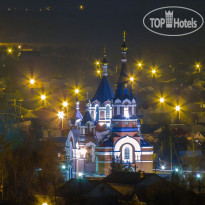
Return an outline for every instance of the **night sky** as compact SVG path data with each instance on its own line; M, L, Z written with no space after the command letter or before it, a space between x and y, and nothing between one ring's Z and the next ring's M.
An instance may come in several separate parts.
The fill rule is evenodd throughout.
M42 49L49 48L55 53L54 57L58 56L64 63L56 69L65 76L79 78L82 72L86 73L85 78L89 78L87 72L92 73L94 68L94 61L102 57L103 53L103 47L107 46L108 60L110 64L110 69L114 70L116 65L120 66L120 56L121 58L120 48L122 41L122 31L125 29L127 33L128 61L130 69L134 69L134 64L136 60L142 58L146 61L155 64L169 64L188 61L192 63L196 60L203 61L205 54L205 40L204 42L205 31L204 27L195 33L187 36L179 37L166 37L157 35L144 28L143 23L143 18L147 12L160 7L174 5L187 7L196 10L205 18L205 0L183 0L177 1L171 0L167 1L161 0L147 0L143 1L135 0L48 0L1 0L0 5L0 38L2 43L8 42L12 43L18 42L30 44L34 46L41 47ZM80 4L84 5L84 10L79 9ZM48 6L51 11L45 11ZM24 9L28 9L27 13Z

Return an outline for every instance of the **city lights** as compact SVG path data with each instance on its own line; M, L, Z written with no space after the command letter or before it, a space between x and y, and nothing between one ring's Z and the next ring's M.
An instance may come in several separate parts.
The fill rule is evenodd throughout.
M13 51L12 48L8 48L7 51L8 54L12 54Z
M96 61L96 65L100 65L100 62L98 61Z
M41 96L41 100L45 100L46 98L45 94L42 94Z
M18 49L21 49L23 47L20 45L18 45Z
M130 81L133 82L134 81L134 77L130 77Z
M84 10L84 6L82 4L79 6L80 10Z
M49 204L45 202L41 205L47 205Z
M102 72L99 70L97 70L97 73L100 74Z
M176 111L180 111L180 109L181 109L179 105L178 104L175 108Z
M138 69L142 69L143 65L143 62L142 61L138 61L137 64Z
M67 107L68 106L68 102L66 101L65 101L62 103L63 107Z
M35 81L34 79L30 79L30 84L33 85L34 85Z
M164 103L164 98L162 97L159 99L160 103Z
M59 111L57 115L59 118L59 119L63 119L65 115L63 111Z
M161 167L162 170L165 170L165 166L163 164Z
M156 72L155 68L154 70L153 68L152 73L155 74Z
M201 68L201 64L200 63L196 63L195 66L196 70L197 68L200 74Z
M178 172L180 170L177 168L175 168L175 172Z
M75 90L75 94L79 94L79 89L77 87Z

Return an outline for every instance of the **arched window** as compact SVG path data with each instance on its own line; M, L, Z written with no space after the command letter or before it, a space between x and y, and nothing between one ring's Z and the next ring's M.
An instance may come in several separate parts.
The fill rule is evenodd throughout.
M130 158L130 150L127 146L124 151L124 158L125 160L129 160Z
M96 121L99 121L99 107L100 106L96 105L96 111L95 109L96 113L96 117L95 115L96 118Z
M110 119L110 105L106 105L106 119Z

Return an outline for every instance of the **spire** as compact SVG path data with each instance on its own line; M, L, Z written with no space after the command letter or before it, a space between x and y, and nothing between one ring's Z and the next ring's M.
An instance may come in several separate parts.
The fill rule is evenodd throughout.
M127 50L128 49L126 45L126 33L124 30L123 35L123 43L121 47L122 55L122 60L121 58L122 65L120 75L117 84L117 88L115 93L115 97L113 98L117 99L117 98L122 99L129 98L127 99L133 98L132 91L130 88L129 81L128 83L129 79L127 69L127 68L126 64L127 60L126 56Z
M108 100L111 101L113 99L114 95L112 88L109 82L107 77L108 73L107 71L108 67L108 63L106 57L106 50L104 47L104 57L102 63L103 72L103 76L99 85L96 91L95 95L91 100L92 103L93 101L97 100L101 103L103 103Z
M108 65L106 57L106 49L104 46L104 57L102 63L103 72L103 76L107 76L108 74L107 70L108 66Z
M83 118L83 117L79 109L79 102L76 102L76 120L80 119L81 121Z

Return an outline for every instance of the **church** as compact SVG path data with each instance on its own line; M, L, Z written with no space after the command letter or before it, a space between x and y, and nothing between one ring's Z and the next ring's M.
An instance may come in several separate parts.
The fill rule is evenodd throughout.
M65 148L66 150L66 161L68 169L68 175L67 179L81 177L82 175L92 177L105 176L110 173L112 163L122 163L126 169L126 167L133 171L141 170L148 173L153 173L153 147L143 140L141 132L141 123L137 113L137 103L135 97L133 96L132 85L129 80L127 68L127 50L125 34L123 38L123 43L121 47L121 69L117 83L117 87L114 93L108 79L108 63L106 59L106 53L104 53L104 57L102 63L102 69L103 71L101 81L95 93L94 97L87 102L85 115L83 117L78 106L80 102L76 102L76 111L75 120L69 122L71 128L68 134Z

